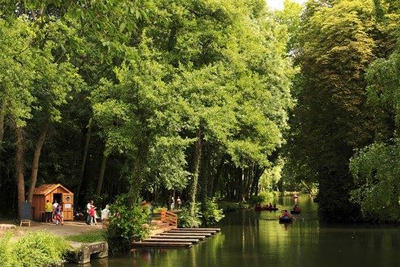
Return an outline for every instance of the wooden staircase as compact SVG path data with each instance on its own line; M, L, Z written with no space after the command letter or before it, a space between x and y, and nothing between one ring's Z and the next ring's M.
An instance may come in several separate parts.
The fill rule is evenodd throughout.
M137 242L133 242L133 247L142 247L173 248L177 248L181 247L190 248L194 244L196 244L205 239L219 232L220 232L220 228L174 228L158 233L154 233L148 238Z

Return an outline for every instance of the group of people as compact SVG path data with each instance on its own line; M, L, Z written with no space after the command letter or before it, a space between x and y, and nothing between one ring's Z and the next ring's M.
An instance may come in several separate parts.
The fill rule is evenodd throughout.
M53 223L56 225L64 225L63 207L63 203L61 201L60 203L56 200L52 204L48 199L45 204L45 221L49 223ZM94 205L94 201L90 200L86 206L86 210L87 214L86 223L89 225L97 225L98 216L96 210L98 209ZM109 205L105 205L107 206L101 211L101 218L102 226L105 227L105 225L108 221L110 212ZM81 214L80 218L83 218L83 214Z
M182 204L182 202L179 196L178 196L176 200L177 208L180 209ZM175 208L175 199L172 195L171 202L171 210L174 210Z
M97 207L94 206L94 202L95 201L91 200L87 203L86 208L87 216L86 223L89 225L97 225L98 214L97 213ZM108 206L107 204L103 210L101 210L101 219L102 227L105 228L108 222L109 216L110 215L109 204Z
M55 225L63 225L63 204L62 202L58 203L56 199L53 204L48 200L47 199L45 206L45 221L50 223L54 222Z
M52 204L48 199L45 205L45 218L46 222L55 223L55 225L63 225L63 202L58 203L56 199ZM86 224L91 225L97 225L97 221L98 217L97 208L94 204L94 200L90 200L86 206L86 212L87 216L86 219ZM109 205L106 205L104 209L101 212L101 220L103 228L107 226L110 214ZM175 209L175 203L177 209L181 209L182 201L178 195L176 202L174 197L171 198L171 210ZM83 219L84 215L82 211L78 209L74 216L76 220L76 218ZM151 211L152 207L150 202L143 201L142 206L147 207Z

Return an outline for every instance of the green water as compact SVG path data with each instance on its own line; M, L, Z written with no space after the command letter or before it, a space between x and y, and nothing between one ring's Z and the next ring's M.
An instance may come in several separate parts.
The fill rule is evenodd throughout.
M189 266L198 267L209 266L226 267L297 266L317 267L344 266L400 266L400 228L388 226L342 225L324 226L319 223L316 211L317 206L307 195L301 195L297 200L302 212L291 225L279 224L277 219L280 211L272 212L267 211L257 212L250 210L239 211L227 214L217 227L222 228L220 233L189 249L140 249L120 257L100 260L92 260L91 266L121 267L126 266L151 266L174 267ZM290 209L295 203L292 197L284 197L277 200L278 209Z

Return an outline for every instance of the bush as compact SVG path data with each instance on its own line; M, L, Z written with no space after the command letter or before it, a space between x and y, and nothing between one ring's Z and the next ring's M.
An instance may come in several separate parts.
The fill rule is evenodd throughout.
M120 196L113 205L110 206L110 211L113 216L110 216L110 222L107 228L107 240L109 244L109 247L113 248L113 252L118 251L125 251L130 249L133 241L137 241L146 238L149 234L149 229L146 223L148 219L149 213L148 209L143 209L139 200L134 206L128 204L128 196Z
M40 231L37 232L33 232L23 237L16 242L10 242L12 234L8 233L0 239L0 250L1 266L4 267L12 266L31 267L39 267L63 263L63 256L66 252L69 244L63 239L54 235Z
M4 267L9 267L16 266L17 260L16 256L13 252L13 248L10 242L11 236L12 238L13 233L9 231L5 235L0 238L0 252L1 266Z
M236 211L241 208L237 202L219 202L218 205L223 211L224 213Z
M255 196L251 196L250 201L249 199L250 204L254 206L255 205L259 203L260 204L264 202L266 198L264 195L259 195Z
M178 226L184 228L189 228L198 227L202 224L201 219L202 216L200 212L199 204L196 204L195 209L195 216L192 216L190 213L190 209L186 207L183 207L179 213L178 216Z
M214 199L209 199L206 201L206 205L203 208L203 210L202 214L203 222L205 225L209 225L214 224L218 222L223 218L224 218L223 210L219 208Z

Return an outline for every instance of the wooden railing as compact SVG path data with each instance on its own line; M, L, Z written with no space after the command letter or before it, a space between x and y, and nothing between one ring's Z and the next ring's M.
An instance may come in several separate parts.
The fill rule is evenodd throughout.
M161 211L161 221L165 223L168 223L168 225L177 227L178 223L178 218L176 213L169 211Z

